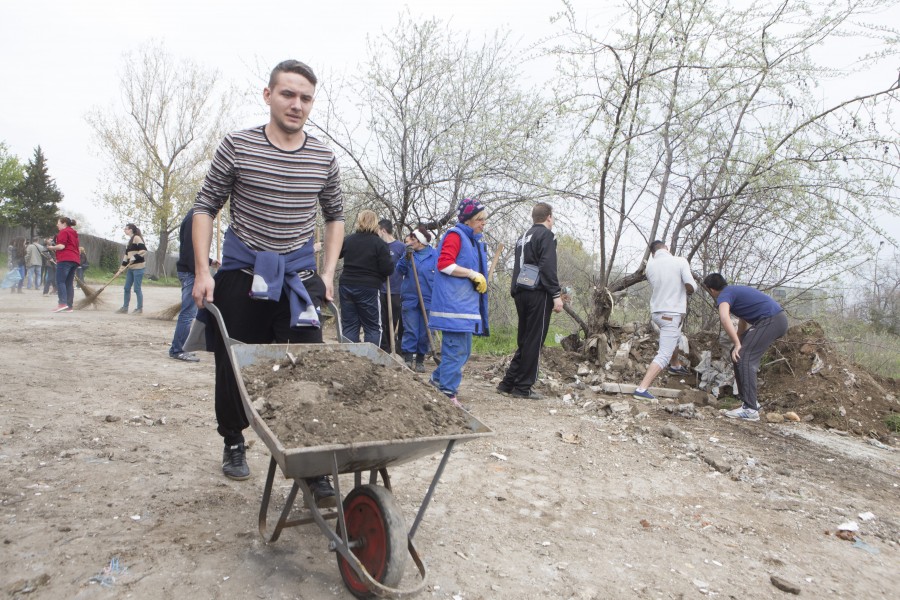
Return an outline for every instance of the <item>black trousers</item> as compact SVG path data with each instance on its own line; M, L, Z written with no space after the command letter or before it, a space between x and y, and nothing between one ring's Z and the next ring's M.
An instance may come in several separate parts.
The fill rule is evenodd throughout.
M214 292L214 303L221 312L229 338L252 344L285 343L322 343L322 328L290 328L290 307L288 298L284 290L278 302L250 299L249 294L252 282L252 276L241 271L228 271L217 274ZM215 359L215 409L218 426L217 430L228 446L244 442L243 432L249 425L241 400L236 378L226 350L224 341L218 330L218 323L214 319L211 324L215 331L214 355ZM325 286L317 274L303 282L319 313L324 302Z
M547 336L553 304L552 299L545 290L524 290L516 292L514 299L518 317L517 347L506 373L499 387L506 391L516 390L523 393L529 392L537 379L541 349Z
M766 351L775 341L786 333L788 328L788 320L785 312L781 311L775 315L761 319L749 327L740 338L742 346L739 361L733 362L735 379L741 398L743 407L759 411L757 383L757 374L759 370L762 357Z
M403 332L403 327L401 318L402 308L401 297L400 293L395 293L392 287L392 293L390 297L393 322L393 326L395 333L395 349L399 354ZM386 352L391 353L390 334L390 329L387 325L389 321L388 317L387 300L387 294L384 292L380 292L381 304L381 312L382 334L380 342L380 348Z

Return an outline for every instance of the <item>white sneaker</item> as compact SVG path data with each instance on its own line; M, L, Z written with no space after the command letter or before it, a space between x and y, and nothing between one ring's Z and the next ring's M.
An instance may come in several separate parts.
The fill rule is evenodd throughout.
M727 418L739 419L751 421L759 421L759 411L753 409L741 407L741 408L731 410L724 413Z

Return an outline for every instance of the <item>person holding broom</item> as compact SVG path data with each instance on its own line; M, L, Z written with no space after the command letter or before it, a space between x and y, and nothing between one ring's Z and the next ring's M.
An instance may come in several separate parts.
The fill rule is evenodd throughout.
M317 79L310 67L296 60L287 60L274 67L262 96L271 111L267 125L229 133L221 142L195 202L192 228L195 274L193 297L199 308L207 301L216 303L231 338L247 343L321 343L323 339L319 316L322 304L333 300L333 279L344 236L344 218L338 161L332 149L303 130L314 103ZM250 477L242 431L249 425L243 409L237 380L216 325L204 309L198 315L198 321L207 321L214 330L215 376L215 407L219 433L224 440L222 469L226 477L242 480ZM213 279L208 265L214 218L230 197L231 226L225 235L222 265ZM306 479L318 507L336 506L334 491L327 476ZM323 266L318 273L314 252L317 204L322 210L325 223Z
M426 315L431 306L432 290L437 262L437 252L430 244L433 235L422 225L418 225L405 239L407 250L397 263L395 273L403 278L400 286L403 329L401 344L401 353L408 367L420 373L425 372L424 359L430 348Z
M74 292L74 278L80 262L80 258L78 233L74 228L76 221L63 216L58 218L57 224L58 230L55 245L49 246L48 250L56 251L56 282L58 298L58 306L52 312L73 312Z
M142 286L142 281L145 271L146 264L145 259L147 251L140 229L134 223L129 223L124 227L124 232L129 239L121 266L127 269L124 290L124 301L122 307L115 312L122 314L128 314L132 285L138 304L132 314L137 315L142 314L143 301Z

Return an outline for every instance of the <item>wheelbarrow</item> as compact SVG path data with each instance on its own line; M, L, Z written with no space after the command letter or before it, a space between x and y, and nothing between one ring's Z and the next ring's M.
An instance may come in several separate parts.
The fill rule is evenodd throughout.
M413 540L456 443L494 435L492 431L468 413L470 433L297 448L285 448L253 407L241 374L242 368L256 363L281 360L290 352L294 357L316 349L318 345L278 344L250 345L229 338L221 314L211 302L206 306L217 320L237 381L243 406L250 425L269 450L271 457L260 507L258 524L260 533L267 543L276 542L285 528L315 523L327 539L329 551L335 551L340 574L348 590L358 598L384 597L397 598L418 594L426 584L427 570ZM393 497L388 468L442 451L443 455L410 527L406 528L406 521L398 501ZM375 345L367 343L329 344L329 349L362 357L391 369L401 370L406 368ZM277 466L285 478L294 481L275 526L269 531L268 516ZM338 501L335 509L317 508L312 492L305 480L330 474ZM421 579L413 586L404 590L398 587L406 566L407 554L413 559ZM339 477L343 474L353 474L353 488L343 497ZM306 508L293 511L298 492L302 493ZM337 308L330 304L338 328ZM343 339L339 328L337 340ZM333 528L327 521L336 521Z

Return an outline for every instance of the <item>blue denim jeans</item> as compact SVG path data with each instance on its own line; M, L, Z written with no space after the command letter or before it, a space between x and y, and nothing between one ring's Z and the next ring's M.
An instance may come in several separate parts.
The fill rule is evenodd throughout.
M37 290L40 286L40 278L41 268L38 264L38 266L30 266L26 268L26 287L29 289L33 288Z
M44 267L44 286L43 291L44 295L48 294L51 288L56 289L56 271L57 273L56 263L52 263Z
M342 335L352 342L359 342L359 331L361 326L364 333L364 342L379 345L382 333L381 326L380 291L376 288L369 288L353 286L339 286L340 315Z
M450 332L444 331L441 347L441 362L431 375L431 381L444 393L449 396L455 396L462 379L462 371L471 353L472 345L472 332Z
M57 264L56 273L56 280L58 299L59 304L64 304L71 308L74 301L74 277L78 264L73 261L64 261Z
M173 338L169 351L170 356L175 356L182 353L184 344L186 342L190 329L191 324L197 313L197 307L192 297L192 290L195 276L194 273L178 271L177 275L181 283L181 308L179 313Z
M134 291L137 301L136 309L142 309L143 297L141 285L145 269L127 269L125 282L123 307L127 309L129 305L132 286L134 287Z

